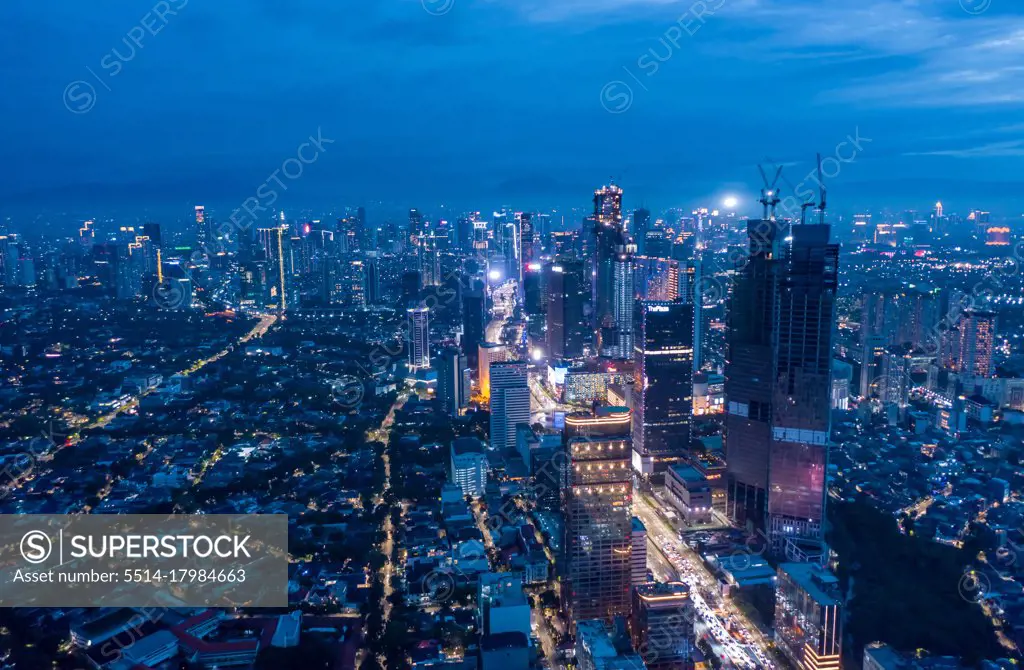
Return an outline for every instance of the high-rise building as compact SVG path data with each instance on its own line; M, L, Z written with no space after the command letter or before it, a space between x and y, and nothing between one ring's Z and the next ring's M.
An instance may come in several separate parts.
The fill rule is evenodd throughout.
M205 207L201 205L194 206L195 220L195 235L198 248L208 248L213 242L210 225L205 214Z
M633 225L631 231L631 235L637 242L640 253L646 254L646 236L651 226L651 212L645 208L639 208L633 212Z
M628 243L617 247L613 268L613 283L614 293L613 307L614 325L617 336L617 341L608 345L614 344L614 349L610 352L612 357L624 359L632 357L634 346L634 328L635 276L633 259L636 249L635 245Z
M631 545L631 581L633 586L644 584L647 580L647 532L646 528L640 519L634 516L632 520Z
M592 303L594 307L594 328L597 333L614 325L614 266L616 259L616 248L626 243L621 210L622 189L613 184L596 190L594 196L594 213L590 220L593 226L589 252L585 257L592 259Z
M409 367L413 369L429 368L430 364L429 337L429 308L425 306L407 308L409 323Z
M809 670L836 670L840 669L842 630L841 600L838 580L834 575L819 565L811 563L784 563L779 565L777 572L775 616L775 636L777 644L794 667Z
M467 291L463 294L462 303L462 311L463 327L460 342L462 349L466 354L470 367L476 367L478 363L478 347L484 343L485 331L485 305L484 296L481 291Z
M571 621L578 622L587 619L603 619L608 621L617 616L627 616L630 610L632 525L632 482L629 464L631 412L623 407L604 407L591 414L572 414L566 417L563 438L568 471L563 498L565 523L563 601Z
M507 348L503 344L493 343L481 343L478 347L477 352L478 368L478 383L481 395L485 400L489 399L491 387L490 382L490 370L492 365L498 362L506 361L509 356Z
M442 411L451 416L457 416L467 406L470 394L469 379L469 369L465 355L457 348L452 347L444 350L437 360L438 369L437 396Z
M379 252L375 251L367 252L364 262L364 280L367 305L376 305L381 303L383 298L380 273L380 259Z
M586 276L585 265L582 261L570 260L557 260L548 267L548 285L549 289L548 310L548 354L553 359L570 359L583 357L590 351L592 338L588 315L590 303L590 283Z
M420 237L424 231L424 223L422 215L417 209L411 209L409 213L409 221L406 240L410 246L418 246Z
M95 222L92 220L87 220L79 230L79 241L82 246L86 248L91 248L95 241Z
M613 183L596 190L594 194L594 216L597 223L622 229L622 189Z
M695 616L687 585L680 582L649 582L635 587L633 591L630 631L634 646L644 660L645 667L649 670L682 670L693 667L696 640L694 625Z
M766 527L775 552L789 548L786 538L820 541L825 501L825 475L828 458L833 333L839 247L829 243L830 228L826 224L790 225L773 219L748 221L750 252L735 281L730 305L726 380L727 410L725 440L727 453L730 515L737 521Z
M909 404L910 393L912 386L911 374L912 370L912 357L905 347L891 347L884 356L882 367L883 374L881 378L877 392L886 410L891 416L894 424L896 418L904 414Z
M533 223L532 214L528 212L524 212L516 214L519 221L518 226L520 237L521 266L525 266L534 261L536 254L536 232Z
M958 371L962 374L984 377L992 376L994 370L993 353L996 313L988 311L969 309L962 314L959 325L960 337L960 350Z
M531 395L528 383L528 364L524 361L506 361L491 364L489 372L490 394L490 433L491 447L502 451L516 447L516 426L530 421L530 399Z
M149 238L154 246L158 248L162 246L162 242L161 227L159 223L144 223L142 229L144 235Z
M635 327L633 406L633 466L643 476L663 473L669 464L679 461L689 453L693 386L694 325L693 306L682 301L635 301Z
M483 494L487 486L489 467L485 446L477 437L460 437L452 441L450 448L450 474L452 482L461 487L463 495L478 496Z

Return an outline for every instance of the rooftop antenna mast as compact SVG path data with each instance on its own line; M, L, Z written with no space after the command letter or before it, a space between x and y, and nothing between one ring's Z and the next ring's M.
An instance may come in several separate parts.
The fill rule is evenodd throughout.
M783 170L782 166L778 166L774 179L770 185L766 174L762 165L758 164L758 168L762 178L764 186L761 190L761 197L759 201L763 206L763 219L769 219L774 220L777 205L780 201L777 186Z
M820 202L818 203L819 215L819 223L823 225L825 224L826 197L826 190L822 176L822 171L821 166L822 160L819 152L817 155L817 180L819 184L819 192Z

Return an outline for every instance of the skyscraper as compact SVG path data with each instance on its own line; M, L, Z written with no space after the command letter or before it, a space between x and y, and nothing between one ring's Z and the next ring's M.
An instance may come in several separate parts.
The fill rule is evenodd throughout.
M418 246L420 237L424 230L424 224L422 214L416 209L411 209L409 213L409 223L406 238L410 246Z
M430 364L429 339L429 308L425 306L408 307L409 323L409 367L415 369L427 368Z
M614 325L614 309L613 305L614 285L614 265L616 258L616 248L625 243L621 209L622 189L612 183L595 191L594 198L594 213L591 219L593 225L589 257L593 265L592 272L593 281L592 292L594 311L594 327L597 333Z
M528 424L530 419L530 392L528 384L528 364L524 361L507 361L490 364L490 428L491 448L503 450L516 447L516 425L524 423Z
M207 248L213 241L209 223L206 218L204 205L197 205L194 207L195 219L195 235L198 248Z
M495 363L504 361L508 359L508 350L503 344L495 343L483 343L478 346L477 354L478 366L478 382L481 394L486 401L490 396L490 368Z
M469 381L469 370L465 355L461 353L459 349L453 347L444 350L438 358L438 368L437 397L442 411L451 416L457 416L462 408L466 407L470 396Z
M730 516L737 520L766 528L775 552L783 550L786 538L820 540L825 500L824 486L830 428L831 348L839 247L829 243L830 228L826 225L792 225L771 219L748 221L749 258L736 277L729 312L729 333L726 375L727 416L725 437L727 453Z
M534 260L536 253L535 245L536 243L536 235L532 219L532 214L528 212L517 213L519 221L520 247L521 259L522 261L521 266L525 266Z
M485 310L484 297L482 291L467 291L463 294L462 303L462 311L463 327L460 341L462 349L465 353L470 367L476 367L478 363L478 347L484 342L485 330Z
M693 337L694 315L693 305L681 301L635 301L634 387L634 408L632 433L634 468L644 476L663 473L668 465L689 454L692 404L694 341Z
M588 313L590 302L590 284L586 276L584 262L575 260L556 260L548 269L548 285L549 289L548 310L548 352L550 357L560 359L580 358L590 349L592 331L588 322Z
M639 208L633 212L633 225L630 233L637 242L640 254L647 254L645 247L647 233L650 228L651 220L651 214L649 210L645 208Z
M994 370L993 357L993 346L995 334L995 313L983 310L967 309L961 317L959 326L960 336L960 350L958 371L962 374L984 377L992 376Z
M592 414L573 414L565 417L564 444L568 466L566 488L564 492L565 555L563 601L572 621L591 619L611 620L614 616L627 616L630 610L632 522L631 508L632 486L629 466L631 413L626 407L605 407Z
M635 275L633 258L636 250L635 244L628 243L617 246L613 269L613 286L614 290L613 313L617 342L607 344L614 344L613 357L625 359L632 357L634 345L634 327Z

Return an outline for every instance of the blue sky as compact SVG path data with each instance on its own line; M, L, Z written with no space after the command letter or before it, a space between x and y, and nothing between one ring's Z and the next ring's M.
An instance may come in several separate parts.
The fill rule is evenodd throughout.
M587 206L588 192L612 175L626 188L627 205L688 206L735 191L751 203L760 184L755 164L768 158L784 163L794 185L810 172L816 150L829 157L850 134L870 139L831 181L829 202L840 211L883 206L924 208L941 197L949 210L983 206L1016 217L1024 207L1024 5L1017 0L532 0L288 0L182 0L86 3L9 0L0 6L0 64L6 91L0 113L6 133L0 156L11 169L0 186L0 212L42 211L172 217L197 202L228 208L246 198L316 129L335 141L280 200L283 207L365 204L385 210L455 208ZM154 29L131 48L144 23ZM161 22L152 12L178 7Z

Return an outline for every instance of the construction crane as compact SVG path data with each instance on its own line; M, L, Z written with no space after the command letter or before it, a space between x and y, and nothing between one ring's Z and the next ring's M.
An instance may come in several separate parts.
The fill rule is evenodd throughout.
M814 202L813 195L809 195L807 200L804 201L801 205L801 209L800 224L803 225L806 223L806 212L809 207L814 207L816 203Z
M822 160L819 152L817 155L817 180L819 184L819 190L820 202L818 203L819 217L819 223L823 225L825 224L826 197L826 190L822 176L822 171L821 166Z
M769 219L769 210L771 220L775 220L775 215L776 207L780 201L778 194L777 185L783 170L782 166L778 166L774 179L770 185L766 174L762 165L758 164L758 168L765 186L761 190L761 197L759 201L763 206L763 219Z

